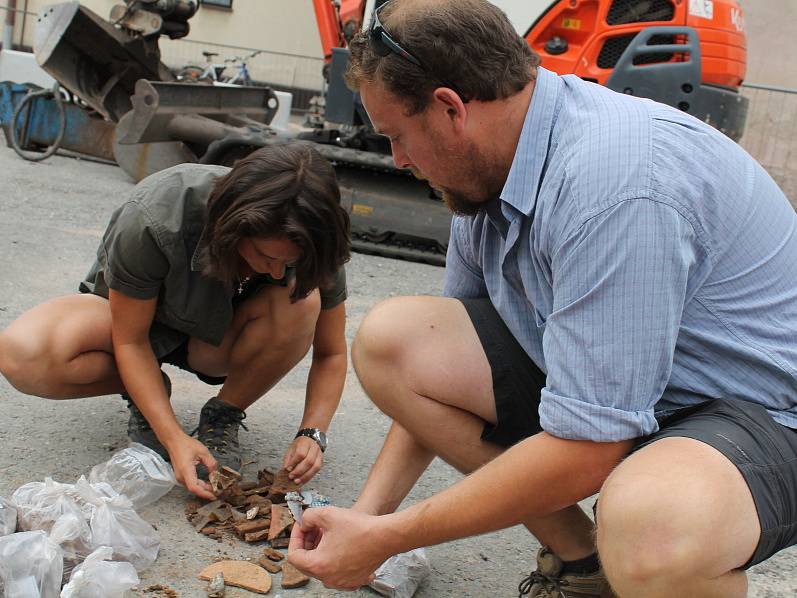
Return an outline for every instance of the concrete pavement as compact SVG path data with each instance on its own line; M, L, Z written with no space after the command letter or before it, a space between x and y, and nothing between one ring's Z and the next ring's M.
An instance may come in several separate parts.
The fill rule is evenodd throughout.
M0 148L0 330L23 311L53 296L75 292L78 283L88 268L110 214L134 186L116 166L58 156L39 164L24 162L4 146ZM71 482L125 443L127 411L118 396L59 402L25 397L0 378L0 496L8 496L21 484L51 476L61 482ZM537 544L523 529L517 528L429 549L434 573L417 594L420 598L516 596L517 583L532 567ZM330 430L330 447L325 468L308 487L328 495L337 506L349 506L356 496L379 449L389 423L368 400L350 370L342 404ZM196 533L182 515L187 493L179 488L141 514L161 531L161 553L154 566L142 574L142 587L160 582L175 589L181 597L205 597L204 584L195 577L214 557L247 558L261 551L239 542L219 543ZM355 254L347 269L349 286L347 336L351 339L366 311L379 300L392 295L439 294L442 284L442 268ZM250 408L242 445L260 467L278 468L284 450L294 434L301 415L308 364L306 359L265 398ZM788 549L749 573L751 598L779 598L797 595L797 549ZM194 429L201 406L214 391L184 372L167 368L174 384L173 405L185 429ZM408 500L419 500L457 481L460 476L448 466L435 461ZM326 590L314 580L302 590L281 590L276 584L270 595L288 597L353 595ZM243 590L228 590L227 596L252 596ZM360 590L354 596L375 596L370 591Z

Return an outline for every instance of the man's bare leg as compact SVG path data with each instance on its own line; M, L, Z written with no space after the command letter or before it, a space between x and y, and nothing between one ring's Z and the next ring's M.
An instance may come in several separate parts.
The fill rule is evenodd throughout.
M55 298L28 310L0 333L0 373L22 393L53 399L68 399L102 395L123 392L123 386L116 369L111 340L111 319L109 303L104 298L89 294L81 294Z
M750 490L737 468L717 450L699 441L687 438L664 438L645 447L622 462L608 478L600 493L597 533L599 551L605 572L615 592L622 598L741 598L747 594L747 574L739 570L752 556L760 537L760 526L756 509Z
M458 300L433 297L404 297L385 301L374 308L366 317L358 332L352 351L353 362L361 383L369 396L380 409L394 420L382 450L369 475L355 508L377 514L395 510L434 457L438 456L466 475L501 454L504 448L481 440L484 422L497 422L490 367L475 330L462 304ZM525 525L538 539L565 560L574 560L593 554L592 522L578 506L574 505L548 517L526 521Z

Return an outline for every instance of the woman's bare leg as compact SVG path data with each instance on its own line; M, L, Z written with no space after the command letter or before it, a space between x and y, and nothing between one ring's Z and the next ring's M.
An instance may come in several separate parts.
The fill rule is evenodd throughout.
M16 388L23 393L51 399L68 399L119 393L123 391L123 385L118 375L112 350L110 308L107 300L96 295L83 294L54 298L25 312L0 333L0 373Z

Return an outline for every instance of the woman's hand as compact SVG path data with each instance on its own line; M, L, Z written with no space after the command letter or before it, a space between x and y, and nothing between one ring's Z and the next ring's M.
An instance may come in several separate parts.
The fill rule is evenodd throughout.
M201 464L210 472L216 470L216 462L207 448L199 441L183 433L171 441L165 444L170 456L172 466L177 480L186 487L186 489L199 497L208 500L215 500L216 498L207 482L199 479L197 475L196 466Z
M316 441L309 437L303 436L299 436L293 440L286 452L283 461L283 466L289 473L290 479L296 483L302 485L310 481L321 468L323 464L323 453L320 447Z

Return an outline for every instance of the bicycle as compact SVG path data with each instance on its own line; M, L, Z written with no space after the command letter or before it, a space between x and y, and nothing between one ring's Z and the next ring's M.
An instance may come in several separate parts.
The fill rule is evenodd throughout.
M225 59L223 63L214 63L210 60L219 53L204 51L202 52L207 64L204 68L196 65L188 65L182 68L177 74L177 80L192 83L199 83L220 84L250 86L254 84L251 78L248 67L248 61L264 51L257 50L245 56ZM231 77L224 77L223 72L232 65L237 66L237 72Z

